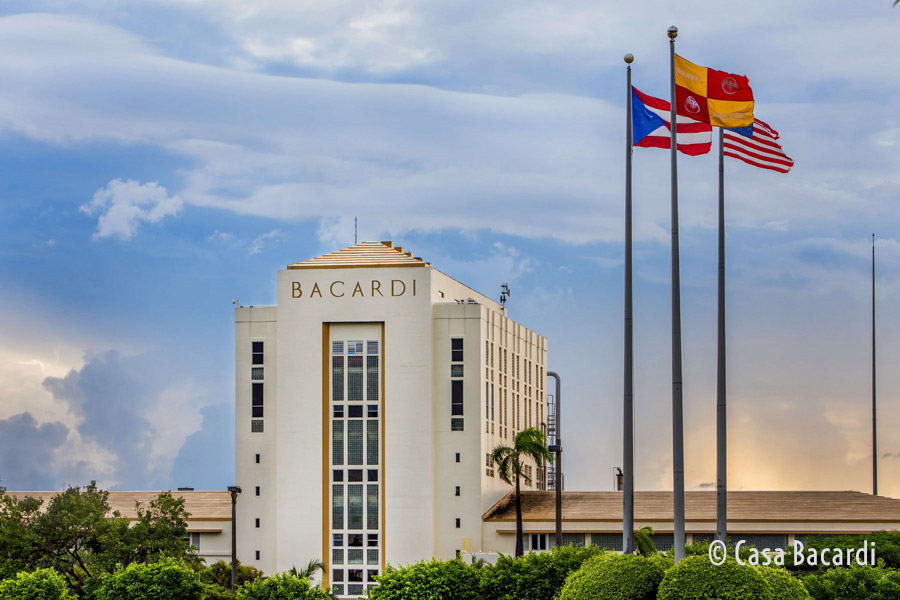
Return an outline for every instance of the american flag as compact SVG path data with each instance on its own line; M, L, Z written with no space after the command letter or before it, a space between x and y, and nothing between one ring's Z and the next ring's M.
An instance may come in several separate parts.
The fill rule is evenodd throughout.
M788 173L795 162L786 155L778 142L779 136L777 131L758 119L754 119L752 127L752 138L738 130L724 129L723 134L724 139L723 154L741 160L750 165L783 173ZM741 130L750 133L750 127Z

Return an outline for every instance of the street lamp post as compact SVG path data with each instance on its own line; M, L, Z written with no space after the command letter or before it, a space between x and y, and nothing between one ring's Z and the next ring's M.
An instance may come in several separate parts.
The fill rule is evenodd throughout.
M237 578L236 565L236 504L238 495L243 491L240 486L232 485L227 488L231 496L231 504L232 508L231 515L231 536L232 540L231 549L231 589L233 595L236 590L236 582Z
M555 408L555 444L547 449L555 454L555 482L556 504L556 521L555 542L557 547L562 546L562 500L561 496L562 488L562 480L561 457L562 450L561 439L560 401L561 387L561 381L559 376L556 372L548 371L546 376L555 378L556 387Z

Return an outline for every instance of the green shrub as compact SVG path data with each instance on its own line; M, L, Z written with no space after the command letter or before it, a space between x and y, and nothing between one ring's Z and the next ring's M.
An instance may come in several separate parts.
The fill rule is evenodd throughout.
M786 570L780 568L765 566L761 566L757 568L766 580L774 596L780 600L809 600L810 596L806 588L801 581L794 577Z
M258 579L248 584L237 591L237 600L312 600L327 599L329 596L319 588L311 586L308 580L299 578L289 573L281 573L264 579Z
M554 598L565 582L568 575L577 569L588 559L602 553L610 556L597 547L579 547L565 546L557 548L550 552L531 552L519 558L500 556L494 567L486 567L481 570L481 597L492 600L545 600Z
M52 569L41 569L33 572L20 572L15 577L0 582L0 600L75 600L75 596L71 593L65 579Z
M767 582L755 567L741 566L731 558L721 565L713 565L706 556L696 555L686 558L667 571L659 587L658 600L703 600L710 599L733 600L770 600L774 598Z
M900 573L879 567L856 566L847 568L833 568L821 573L808 575L802 580L813 600L895 600L900 598Z
M664 576L665 569L663 560L655 560L633 555L609 555L603 554L586 561L577 571L570 574L559 595L559 600L655 600L660 582Z
M96 600L202 600L206 588L201 582L197 574L179 560L169 558L155 563L146 564L134 563L105 577L96 593Z
M445 561L422 561L400 568L388 567L382 575L376 578L378 584L368 595L373 600L481 600L479 589L479 571L457 559Z

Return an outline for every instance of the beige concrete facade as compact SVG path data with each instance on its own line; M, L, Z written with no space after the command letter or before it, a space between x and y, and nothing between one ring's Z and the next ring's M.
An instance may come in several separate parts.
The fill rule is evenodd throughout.
M358 595L387 564L403 564L429 557L450 558L459 551L483 549L481 515L510 489L486 463L486 455L499 443L510 443L515 433L529 426L542 427L546 416L547 339L508 319L501 305L388 243L369 242L289 267L277 273L277 307L236 307L236 481L244 489L238 504L238 553L241 560L271 574L321 557L329 582L348 595ZM543 474L531 465L526 490L544 487Z

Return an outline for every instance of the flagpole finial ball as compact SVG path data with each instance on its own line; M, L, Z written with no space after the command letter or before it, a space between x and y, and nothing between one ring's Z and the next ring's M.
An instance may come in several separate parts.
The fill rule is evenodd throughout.
M624 55L624 60L627 64L631 64L634 60L634 58L633 54L629 53L628 53Z
M675 40L676 36L677 38L678 31L677 27L673 26L670 26L667 30L668 36L671 40Z

